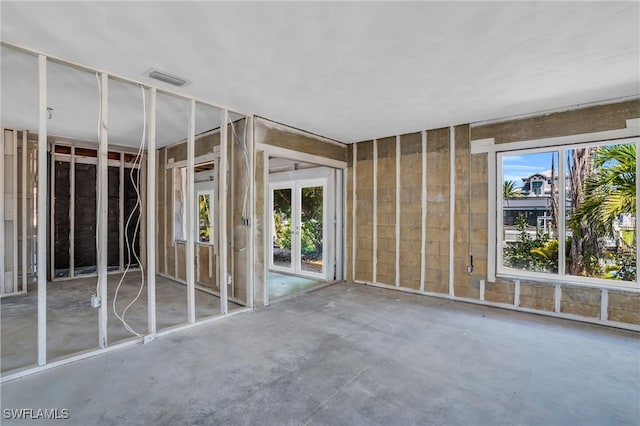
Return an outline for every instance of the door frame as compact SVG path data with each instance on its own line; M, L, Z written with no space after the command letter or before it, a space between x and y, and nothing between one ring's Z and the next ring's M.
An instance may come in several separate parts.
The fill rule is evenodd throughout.
M273 182L269 183L269 241L272 242L275 236L273 214L274 202L273 191L280 189L291 189L291 217L292 221L291 256L291 266L287 268L273 264L273 244L269 244L269 270L325 281L332 279L329 275L333 257L332 249L328 243L328 236L333 234L328 224L330 216L335 215L330 202L331 186L331 173L325 176ZM322 268L321 272L306 271L302 268L301 239L300 229L302 224L302 188L323 187L322 207L323 211L322 228Z

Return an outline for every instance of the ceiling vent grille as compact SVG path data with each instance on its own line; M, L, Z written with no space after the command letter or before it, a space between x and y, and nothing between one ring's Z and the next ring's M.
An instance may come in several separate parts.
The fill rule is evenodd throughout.
M189 81L181 77L177 76L161 71L155 69L151 69L145 73L148 77L170 84L177 86L184 86Z

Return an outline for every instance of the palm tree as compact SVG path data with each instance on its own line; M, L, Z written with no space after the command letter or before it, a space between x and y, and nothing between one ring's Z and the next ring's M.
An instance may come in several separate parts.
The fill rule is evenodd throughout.
M518 198L522 196L520 190L521 189L517 187L517 183L514 181L510 180L508 181L504 181L503 184L503 199Z
M594 173L584 181L584 197L581 204L574 212L570 221L570 225L574 226L581 222L585 222L596 228L601 235L612 235L614 221L622 213L636 214L636 144L619 144L598 148L593 155Z

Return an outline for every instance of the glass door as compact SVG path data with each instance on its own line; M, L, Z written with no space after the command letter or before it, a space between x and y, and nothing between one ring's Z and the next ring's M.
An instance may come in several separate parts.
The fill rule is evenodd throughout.
M293 273L293 267L292 256L293 252L292 242L294 231L294 227L292 211L292 197L294 193L293 187L280 187L271 189L272 222L271 231L272 238L271 251L271 268L278 271Z
M326 221L327 197L325 196L327 184L326 179L320 179L272 184L270 188L270 198L272 214L270 256L270 268L275 271L321 279L326 279L325 255L326 239Z
M300 274L324 278L325 272L324 262L325 232L325 223L324 219L325 203L325 184L317 185L298 185L299 218L296 239L298 243L297 269Z

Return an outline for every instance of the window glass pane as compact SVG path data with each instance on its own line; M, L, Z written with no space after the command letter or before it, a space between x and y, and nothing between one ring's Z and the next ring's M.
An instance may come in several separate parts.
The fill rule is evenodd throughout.
M558 273L558 261L557 219L558 211L558 151L541 153L506 155L502 157L503 183L502 203L503 221L502 244L501 243L503 268L540 272Z
M636 238L635 231L636 209L636 149L635 144L619 144L596 147L566 150L567 168L567 179L566 273L571 275L630 281L636 281Z
M300 248L301 270L322 273L323 269L323 186L318 186L314 187L305 187L301 188L300 230Z
M206 193L198 193L198 242L203 243L210 243L211 239L211 199L210 194Z
M272 232L273 238L273 264L277 266L289 268L292 266L291 252L292 246L292 228L293 224L292 217L292 188L273 189L273 228Z

